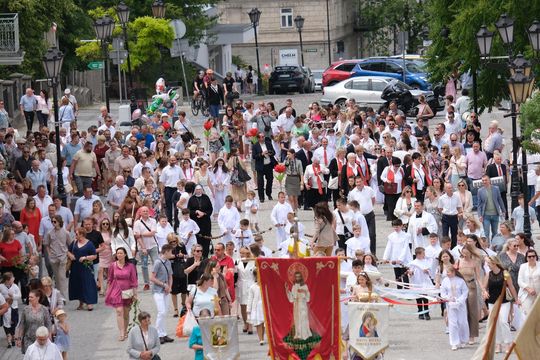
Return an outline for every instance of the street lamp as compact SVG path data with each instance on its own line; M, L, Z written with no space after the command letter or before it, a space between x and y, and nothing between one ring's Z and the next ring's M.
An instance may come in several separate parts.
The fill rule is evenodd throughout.
M55 122L54 121L55 131L55 140L57 160L57 167L58 171L57 180L57 187L58 195L62 202L63 206L67 206L66 201L66 197L62 172L63 166L61 157L60 138L60 123L58 105L58 88L59 80L58 78L61 71L64 54L56 48L49 48L42 59L43 64L47 78L50 80L53 90L53 102Z
M166 18L165 17L165 11L166 9L164 1L160 0L155 0L152 4L152 11L153 17L160 19ZM158 43L158 47L160 52L160 76L161 78L165 78L164 71L164 57L166 52L166 48L162 45Z
M299 15L294 18L295 25L299 33L300 45L301 57L301 61L303 67L304 65L304 56L303 47L302 34L302 30L304 23L305 19L301 16Z
M110 112L109 91L109 85L110 87L108 76L109 69L108 48L108 40L112 35L114 28L115 24L113 19L107 16L97 19L94 23L94 28L97 38L101 43L104 61L104 70L105 92L105 96L107 111Z
M263 90L260 66L259 51L257 33L257 28L260 19L261 11L256 8L252 8L252 10L248 14L254 30L256 50L257 68L258 75L257 76L257 91L258 95L263 95Z
M133 83L131 65L129 48L128 41L127 28L127 24L129 21L129 16L130 10L128 6L122 1L117 5L117 13L123 32L124 41L126 49L127 55L128 77L129 79L130 89L133 89Z
M526 152L522 145L524 131L523 122L520 123L521 138L517 137L517 124L518 108L520 104L524 103L531 94L534 86L534 78L531 74L532 64L526 60L522 54L514 55L512 49L514 37L514 20L503 13L495 24L502 41L506 48L508 53L508 59L507 67L510 72L510 77L507 81L512 102L510 114L504 116L512 118L513 159L511 181L511 211L519 205L518 200L518 196L523 193L525 199L524 214L524 224L523 229L525 234L530 237L531 233L530 218L528 202L528 184L527 175L528 169ZM494 34L483 25L476 35L481 57L488 58L490 54ZM531 26L527 29L527 33L531 46L536 53L540 50L540 22L534 21ZM522 157L521 182L517 162L519 149L521 147Z

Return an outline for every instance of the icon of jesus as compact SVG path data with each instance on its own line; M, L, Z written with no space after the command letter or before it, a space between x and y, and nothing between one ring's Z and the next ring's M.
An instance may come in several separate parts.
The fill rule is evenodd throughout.
M312 336L312 333L310 329L308 311L309 311L308 304L310 300L310 294L308 286L305 283L301 272L295 272L294 277L294 282L295 282L290 291L288 289L286 284L285 287L289 302L293 303L294 333L294 339L306 340Z

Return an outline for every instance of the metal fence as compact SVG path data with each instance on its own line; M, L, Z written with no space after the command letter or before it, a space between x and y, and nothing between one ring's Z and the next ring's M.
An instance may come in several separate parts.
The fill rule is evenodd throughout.
M0 14L0 54L11 54L19 52L19 25L18 14L11 14Z

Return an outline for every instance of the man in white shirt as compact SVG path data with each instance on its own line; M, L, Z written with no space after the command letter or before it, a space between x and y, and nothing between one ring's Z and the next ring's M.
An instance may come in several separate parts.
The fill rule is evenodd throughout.
M160 180L161 188L165 197L165 209L168 220L171 223L173 223L173 209L172 198L177 189L177 185L178 181L184 178L181 168L177 164L178 160L175 156L171 155L169 158L169 165L165 166L162 171L161 179Z
M142 152L139 156L139 161L133 168L132 172L132 176L136 179L140 177L142 173L142 169L146 167L150 169L150 173L153 177L154 173L153 165L149 162L147 160L147 154Z
M276 124L280 130L281 131L290 132L294 124L295 117L292 114L292 107L287 107L284 112L280 115L279 115L277 119Z
M320 162L320 163L326 167L328 167L328 166L330 162L335 156L335 149L332 148L328 146L328 139L326 138L322 138L321 142L321 146L316 149L313 153L313 159L317 158Z
M449 135L454 134L455 134L461 138L462 125L461 122L456 119L455 118L455 114L451 112L447 114L447 121L444 122L445 128L445 132L449 134Z
M439 198L437 207L442 214L442 232L443 236L448 236L451 230L452 249L456 245L457 241L458 222L458 218L463 215L463 211L461 199L459 194L453 192L453 185L450 183L445 183L445 193Z
M36 338L35 342L30 345L27 349L24 356L24 360L63 360L62 355L58 348L49 338L49 331L46 326L42 326L37 329L35 334ZM18 339L18 343L22 342Z
M39 208L40 211L43 217L47 212L48 206L53 203L53 200L50 195L47 194L47 191L44 185L39 185L37 189L37 194L33 197L36 203L36 207Z
M271 214L271 220L274 225L277 234L276 245L280 244L288 238L288 236L285 231L285 226L287 222L287 217L288 213L293 212L293 210L290 204L286 202L286 198L285 193L281 191L278 194L278 202L273 208Z
M383 135L386 133L388 133L397 140L401 139L400 138L401 132L399 129L397 129L395 120L393 118L388 121L388 125L381 135Z
M111 187L109 191L107 196L107 200L108 204L112 207L114 211L118 210L118 209L126 197L129 189L125 184L125 180L124 180L123 176L119 175L115 179L115 186Z
M114 138L116 131L115 127L113 125L113 121L110 115L107 115L105 118L105 122L99 127L98 128L98 134L100 130L101 131L104 132L105 130L109 130L111 134L111 138Z
M100 198L92 193L93 191L92 187L87 187L83 189L83 196L76 201L74 210L74 214L75 230L79 225L79 220L84 219L92 215L92 210L93 202L97 200L101 202Z
M354 201L358 202L360 211L364 217L369 230L369 237L371 241L370 248L372 254L376 254L376 224L374 210L374 206L376 199L375 191L370 187L365 185L363 178L360 176L355 176L355 188L350 191L347 198L349 202Z
M139 249L142 253L141 257L143 278L144 282L144 290L149 290L149 285L148 258L150 257L152 261L152 265L158 258L158 244L155 235L157 231L157 221L149 216L149 208L144 206L140 208L141 218L134 223L133 228L133 232L139 244Z

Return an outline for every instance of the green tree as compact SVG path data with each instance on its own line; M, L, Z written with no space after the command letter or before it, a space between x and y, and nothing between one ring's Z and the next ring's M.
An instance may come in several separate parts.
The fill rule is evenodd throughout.
M540 153L540 93L536 92L529 100L520 106L520 111L521 113L520 120L523 131L523 147L532 152L533 153Z
M429 16L425 18L429 22L430 36L433 42L428 51L428 68L432 82L445 81L450 73L456 69L462 72L478 70L478 102L480 110L490 108L502 99L508 97L508 88L504 80L510 76L503 60L498 60L501 66L493 66L481 61L475 35L484 23L490 31L494 31L495 35L491 55L496 56L505 55L506 52L494 25L502 13L506 13L515 20L514 40L513 49L515 54L519 53L530 54L531 51L525 30L529 26L540 11L540 0L529 0L525 6L524 1L514 0L470 1L466 0L431 0L426 3ZM449 37L444 37L440 35L443 28L448 29Z

